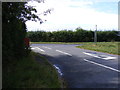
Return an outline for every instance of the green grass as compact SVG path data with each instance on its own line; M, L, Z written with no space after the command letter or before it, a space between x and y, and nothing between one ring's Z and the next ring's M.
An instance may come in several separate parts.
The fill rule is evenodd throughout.
M40 56L37 54L33 52L31 52L29 56L21 60L19 60L10 64L6 66L7 67L3 69L3 88L61 88L62 83L61 82L60 77L59 79L58 74L54 67L42 56ZM39 61L35 61L37 60L39 59Z
M83 45L79 46L75 46L78 48L87 49L101 52L113 54L120 55L120 51L118 47L118 44L120 44L120 42L98 42L95 44L96 43L91 43L85 42L87 43L83 43Z

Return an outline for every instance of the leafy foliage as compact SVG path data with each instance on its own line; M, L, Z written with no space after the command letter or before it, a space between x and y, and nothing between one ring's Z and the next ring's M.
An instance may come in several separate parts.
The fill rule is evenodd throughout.
M98 41L101 42L105 42L116 41L120 41L120 37L116 35L119 33L116 31L98 31L97 33L98 37Z
M25 36L26 38L26 27L25 23L27 20L31 20L34 21L39 20L41 23L41 19L36 15L30 12L34 11L32 12L37 12L36 9L31 6L27 6L26 3L28 2L3 2L2 5L2 39L3 37L2 42L2 49L3 49L2 51L3 63L8 63L12 61L12 60L19 59L25 56L26 55L27 55L25 48L24 41Z
M31 57L29 57L28 49L25 49L25 44L24 39L26 36L26 27L25 23L27 20L38 21L36 20L40 21L40 24L43 23L42 19L41 19L35 14L31 12L37 12L36 9L31 6L27 6L27 2L3 2L2 5L2 66L3 72L2 70L3 80L2 78L3 82L2 88L17 87L21 87L22 84L22 87L29 85L28 81L29 83L30 81L30 85L34 85L33 88L41 85L43 85L37 82L40 82L39 80L35 83L34 84L35 78L38 79L38 78L34 77L35 73L33 76L29 77L29 72L31 72L31 68L29 71L28 69L29 67L33 67L32 68L34 72L34 68L39 68L39 70L43 70L41 69L43 68L35 67L36 63L31 62L29 61ZM24 67L18 66L15 65L19 65L21 64L27 68L26 70L27 70L25 74L21 73L22 70L24 73ZM44 12L45 14L50 13L50 9ZM31 78L25 82L28 77ZM39 42L39 38L41 37L37 37ZM31 63L33 64L30 66L29 66ZM50 80L52 79L49 76ZM53 75L52 75L53 77L55 76ZM27 66L28 64L28 67L25 66ZM20 73L19 71L20 69ZM45 69L44 71L46 71ZM38 74L40 74L39 72ZM27 57L29 58L26 58ZM37 86L36 85L37 84Z
M27 33L28 37L30 38L31 42L93 42L94 40L94 31L88 31L81 28L77 28L75 31L69 30L53 31L53 32L37 31L31 31ZM117 35L118 32L116 31L98 31L97 34L98 42L102 42L107 41L105 42L116 41L120 41L120 37L118 36Z

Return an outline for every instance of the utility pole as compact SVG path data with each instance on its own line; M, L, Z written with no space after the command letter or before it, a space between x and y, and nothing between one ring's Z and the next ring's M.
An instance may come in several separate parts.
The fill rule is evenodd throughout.
M96 30L94 32L94 41L96 44L97 40L97 24L96 26Z

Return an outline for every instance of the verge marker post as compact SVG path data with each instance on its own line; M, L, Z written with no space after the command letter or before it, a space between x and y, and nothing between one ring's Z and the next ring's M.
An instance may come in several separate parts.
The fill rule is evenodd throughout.
M96 45L97 42L97 24L96 26L96 30L94 32L94 41Z

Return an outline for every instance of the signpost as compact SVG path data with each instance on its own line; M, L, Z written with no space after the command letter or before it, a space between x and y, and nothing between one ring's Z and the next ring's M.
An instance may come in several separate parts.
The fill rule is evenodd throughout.
M96 44L97 40L97 24L96 26L96 30L94 32L94 41Z
M30 43L29 45L30 41L29 38L24 38L25 47L27 50L30 46Z

